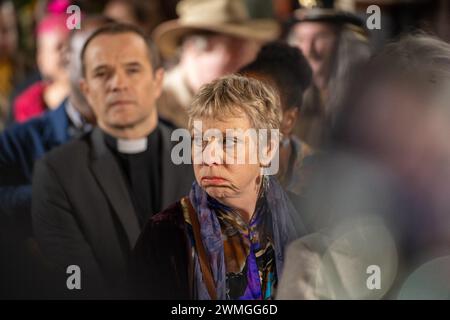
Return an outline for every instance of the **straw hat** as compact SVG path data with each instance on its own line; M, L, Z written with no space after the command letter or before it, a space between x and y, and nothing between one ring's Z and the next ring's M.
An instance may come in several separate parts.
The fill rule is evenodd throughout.
M250 19L246 6L242 0L181 0L177 6L177 11L179 19L167 21L158 26L155 30L153 35L156 43L161 51L162 55L167 58L173 55L178 47L183 36L190 33L198 31L207 31L230 35L238 37L264 41L270 41L276 39L279 35L280 30L278 25L274 20L268 19Z

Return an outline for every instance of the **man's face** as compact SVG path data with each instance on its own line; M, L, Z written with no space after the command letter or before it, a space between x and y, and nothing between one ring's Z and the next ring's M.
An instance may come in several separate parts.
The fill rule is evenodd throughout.
M320 75L325 76L329 74L331 67L333 56L335 52L337 41L337 30L333 25L321 22L302 22L294 26L290 38L290 44L299 48L305 56L311 67L315 76Z
M156 118L155 100L160 96L163 73L161 69L154 72L150 62L148 49L144 40L138 35L132 33L110 34L99 35L90 42L85 52L84 60L85 64L85 78L81 83L81 87L97 118L98 125L102 128L124 129L135 127L143 123L147 123L152 117Z
M14 54L17 49L17 42L18 38L17 33L15 16L14 9L11 4L7 3L0 6L0 58L5 57L11 58Z
M254 59L259 49L260 45L255 41L217 34L218 35L198 36L193 36L187 39L183 45L182 61L185 69L188 82L195 93L201 86L227 74L233 73Z

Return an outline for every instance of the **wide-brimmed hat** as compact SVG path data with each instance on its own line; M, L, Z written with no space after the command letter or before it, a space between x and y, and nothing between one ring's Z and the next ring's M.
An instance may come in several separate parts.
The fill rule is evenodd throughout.
M248 12L247 8L242 0L181 0L177 6L177 11L179 19L167 21L158 26L153 33L153 37L163 56L167 58L173 55L180 44L180 40L187 34L200 31L214 32L238 37L264 41L270 41L276 39L279 35L280 29L276 21L269 19L251 19Z
M337 24L347 25L356 31L364 34L366 33L364 20L353 12L336 9L333 4L333 1L299 0L300 8L295 10L288 22L288 25L292 26L292 25L303 22L325 22Z
M292 19L296 22L310 22L319 21L337 23L348 23L360 27L364 27L364 20L358 16L350 12L326 8L302 8L294 11Z

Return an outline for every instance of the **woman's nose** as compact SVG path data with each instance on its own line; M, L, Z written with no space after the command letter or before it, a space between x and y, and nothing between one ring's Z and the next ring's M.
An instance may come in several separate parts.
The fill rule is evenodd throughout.
M213 140L207 145L203 151L202 155L203 157L203 164L209 166L215 165L219 165L223 164L223 147L221 143L216 140Z

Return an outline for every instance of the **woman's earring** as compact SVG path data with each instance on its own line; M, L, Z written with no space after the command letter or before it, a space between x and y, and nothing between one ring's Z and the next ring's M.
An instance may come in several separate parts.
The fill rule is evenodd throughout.
M268 190L269 184L269 177L267 175L263 175L262 178L263 179L262 184L263 190L266 190L264 191Z
M283 149L284 148L288 147L290 143L290 139L288 137L284 137L284 138L280 140L280 145Z

